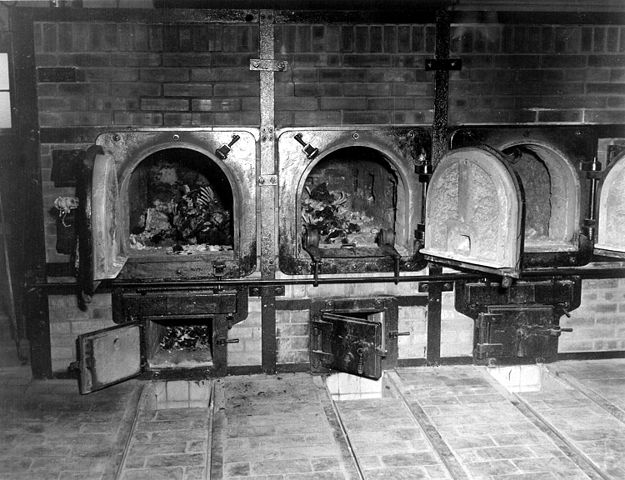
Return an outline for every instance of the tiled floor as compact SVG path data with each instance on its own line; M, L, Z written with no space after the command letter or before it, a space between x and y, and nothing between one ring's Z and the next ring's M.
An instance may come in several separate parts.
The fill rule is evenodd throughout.
M483 366L403 368L386 374L379 398L332 401L322 377L299 374L230 377L202 382L157 383L130 381L87 396L79 396L74 381L30 381L23 370L0 371L0 480L41 479L156 480L245 479L281 480L324 479L539 480L625 479L625 360L561 362L545 366L540 372L541 388L514 394L500 385Z

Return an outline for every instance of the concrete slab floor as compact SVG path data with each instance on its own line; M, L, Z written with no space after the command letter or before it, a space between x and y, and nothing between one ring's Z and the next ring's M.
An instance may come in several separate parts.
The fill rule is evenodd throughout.
M176 480L224 479L241 480L359 479L540 480L625 479L625 359L560 362L539 367L532 376L532 388L510 389L501 384L486 368L470 366L406 368L385 373L378 398L345 396L348 400L332 400L323 378L302 374L238 376L194 382L154 382L130 381L81 397L73 380L33 381L14 372L0 372L0 479L113 480L171 479ZM510 378L513 372L503 371Z

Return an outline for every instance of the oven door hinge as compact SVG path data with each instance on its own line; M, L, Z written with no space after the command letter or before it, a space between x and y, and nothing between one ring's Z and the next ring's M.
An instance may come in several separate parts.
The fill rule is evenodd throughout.
M250 65L249 69L252 71L260 71L279 72L283 72L288 70L288 62L283 60L263 59L250 59Z

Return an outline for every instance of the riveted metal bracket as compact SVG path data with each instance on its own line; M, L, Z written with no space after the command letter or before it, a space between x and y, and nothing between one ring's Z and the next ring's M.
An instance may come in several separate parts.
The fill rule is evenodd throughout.
M262 175L258 177L258 184L261 186L276 186L278 183L277 175L273 174L269 174L267 175Z
M248 291L250 297L260 297L262 294L262 287L258 286L250 286ZM270 287L273 291L276 296L285 296L285 285L276 285Z
M426 59L425 64L425 70L429 71L444 70L442 71L461 70L462 68L462 63L461 59L457 58L446 59L444 58L439 58L435 59Z
M430 284L433 283L439 283L441 286L441 291L444 292L450 292L454 290L454 283L452 282L419 282L418 285L418 289L419 293L427 293L429 292Z
M261 59L250 59L250 65L249 69L252 71L283 72L288 70L288 62L283 60Z

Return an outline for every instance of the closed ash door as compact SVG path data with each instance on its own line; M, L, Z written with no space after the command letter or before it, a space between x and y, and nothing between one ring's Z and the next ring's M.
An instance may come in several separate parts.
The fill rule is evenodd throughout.
M365 319L347 314L339 314L328 312L323 312L320 317L312 322L311 339L311 357L313 365L313 370L329 369L378 380L382 374L382 359L386 354L384 342L385 337L384 328L384 314L380 312L368 314Z

